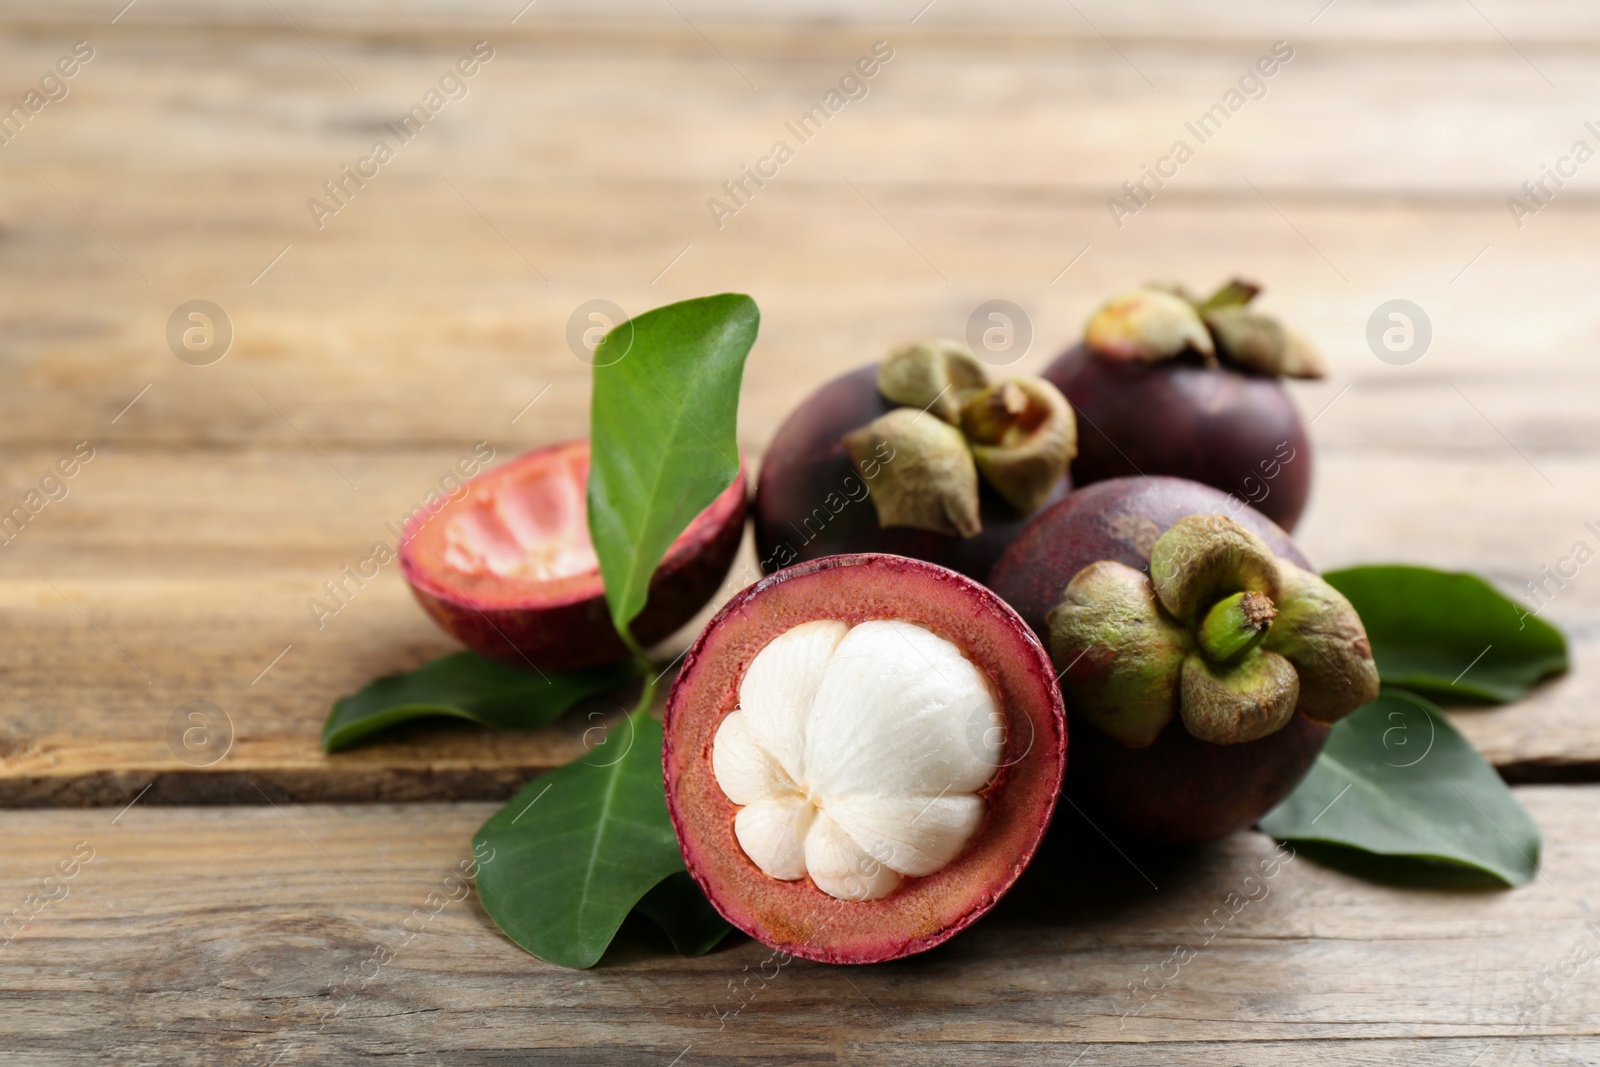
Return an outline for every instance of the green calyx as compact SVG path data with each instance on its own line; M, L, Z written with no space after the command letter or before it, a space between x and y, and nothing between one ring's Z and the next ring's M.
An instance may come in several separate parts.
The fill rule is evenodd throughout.
M875 458L892 457L878 468L879 476L872 485L871 494L881 525L914 527L944 534L971 538L981 532L977 468L960 430L929 414L906 407L898 408L845 436L844 445L856 467L864 472Z
M894 404L926 410L948 424L958 423L963 398L969 391L981 388L988 384L985 366L958 342L942 338L899 345L890 351L879 368L877 383L879 393Z
M1326 365L1319 351L1304 337L1284 326L1277 320L1240 306L1229 306L1205 312L1203 320L1215 339L1219 355L1234 366L1270 377L1321 378L1326 376Z
M1275 602L1280 594L1277 561L1260 537L1222 514L1186 516L1175 523L1156 540L1150 553L1149 575L1164 608L1187 625L1197 625L1213 604L1234 592L1256 592Z
M1215 362L1214 344L1195 308L1183 297L1162 289L1147 287L1112 297L1092 315L1085 329L1085 342L1094 352L1111 359L1132 362L1159 362L1187 353L1198 355L1210 364Z
M1320 722L1333 722L1376 697L1379 680L1360 618L1346 599L1316 575L1274 555L1260 537L1223 515L1201 515L1182 518L1155 540L1148 574L1106 560L1086 567L1069 582L1060 604L1048 615L1049 644L1069 706L1102 731L1133 747L1148 746L1175 717L1193 737L1214 744L1245 743L1282 730L1297 711Z
M1070 706L1097 728L1136 748L1151 744L1179 709L1180 668L1194 647L1192 636L1162 609L1145 574L1115 561L1100 561L1082 569L1070 582L1059 605L1047 615L1050 650Z
M1041 378L1014 378L972 393L961 408L960 425L981 476L1021 514L1030 514L1042 505L1061 480L1077 450L1075 419L1070 405L1057 387Z
M1249 306L1261 289L1254 283L1234 278L1202 300L1175 283L1156 283L1113 298L1095 312L1085 330L1085 343L1095 352L1109 359L1154 362L1189 354L1214 367L1218 362L1240 370L1269 377L1323 378L1327 372L1325 360L1309 339Z
M1032 513L1051 495L1076 453L1076 424L1071 407L1056 387L1040 378L1017 377L990 384L984 366L956 341L936 340L900 345L889 353L878 372L879 393L899 407L845 436L844 445L870 487L880 525L910 527L969 538L981 533L979 477L1021 514ZM883 445L891 452L873 451Z
M1278 560L1282 590L1278 617L1263 645L1290 660L1302 680L1302 696L1297 709L1311 719L1332 724L1379 695L1379 679L1370 643L1359 615L1348 599L1317 575L1285 560Z
M1284 657L1268 651L1257 650L1233 665L1219 665L1200 655L1189 656L1182 666L1181 711L1184 726L1193 737L1214 744L1242 743L1266 737L1285 726L1294 713L1299 696L1299 681L1295 669Z

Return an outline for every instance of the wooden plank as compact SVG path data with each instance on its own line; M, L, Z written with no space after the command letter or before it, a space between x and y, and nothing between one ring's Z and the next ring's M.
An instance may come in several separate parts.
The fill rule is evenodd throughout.
M12 207L52 222L13 239L40 254L31 268L50 283L34 301L20 279L11 296L9 377L18 387L0 396L0 440L67 448L80 440L202 448L438 445L500 433L546 385L552 391L516 423L525 442L582 432L589 369L566 348L567 321L580 304L600 294L634 311L688 295L741 285L762 303L765 329L752 357L742 423L746 442L759 449L802 389L875 358L905 337L935 332L963 337L974 308L999 293L1028 309L1037 341L1018 368L1034 369L1081 334L1081 322L1103 296L1160 272L1210 282L1237 268L1270 282L1269 300L1329 349L1331 384L1297 388L1312 415L1351 381L1362 397L1315 426L1319 441L1468 455L1504 450L1507 437L1535 457L1600 445L1593 408L1600 380L1584 354L1600 343L1600 327L1582 314L1585 247L1600 237L1600 210L1537 221L1512 248L1495 246L1502 220L1465 211L1369 210L1283 203L1314 248L1269 208L1159 202L1118 236L1099 205L1008 204L1001 194L931 196L867 185L889 225L844 184L772 187L720 237L702 218L704 186L519 195L514 180L472 186L477 205L558 282L541 283L527 264L441 182L396 178L368 213L335 220L350 227L309 244L252 235L232 237L229 252L177 269L217 280L173 282L166 266L194 253L162 226L182 227L183 192L158 205L110 185L63 185L94 217L150 215L163 293L157 296L42 183ZM164 324L178 304L204 292L229 311L236 334L234 351L213 367L188 367L165 349ZM1407 367L1382 364L1364 341L1368 317L1397 292L1425 307L1436 335L1427 356ZM585 235L554 217L605 219L608 208L653 221L631 236L614 220L603 222L608 252L583 250ZM298 209L294 184L274 181L256 192ZM548 239L574 251L560 272L542 249ZM292 249L256 288L247 284L287 243ZM1056 287L1049 284L1088 245L1090 249ZM1529 309L1526 315L1484 311L1504 305ZM690 248L655 287L650 280ZM116 233L130 253L147 246Z
M1490 32L1470 48L1368 38L1347 42L1289 31L1294 53L1212 137L1184 129L1217 103L1281 36L1260 23L1228 41L1170 35L1114 48L1086 27L1072 34L958 30L928 33L887 26L718 29L721 54L689 24L553 25L507 36L486 29L495 56L384 172L453 171L575 183L688 179L710 185L693 207L768 148L880 39L894 55L815 140L787 135L800 154L782 170L785 185L805 172L942 187L961 184L1080 193L1098 205L1182 137L1197 151L1169 189L1221 188L1250 200L1242 175L1265 187L1477 199L1503 213L1505 198L1583 135L1587 113L1558 94L1593 91L1595 42L1516 50ZM308 225L303 202L421 97L479 36L469 27L430 31L425 39L375 35L323 38L320 55L269 6L260 8L273 24L248 33L192 22L183 27L121 25L102 43L65 100L46 109L7 148L7 163L51 167L117 161L125 179L153 173L226 181L257 170L307 183L285 203L248 205L246 187L234 188L228 206L270 220L280 206L290 225ZM9 67L46 69L76 30L15 31L0 51ZM1594 199L1579 181L1563 187L1558 200ZM207 31L229 47L207 48ZM1405 109L1381 107L1401 95Z
M1379 0L1343 0L1336 11L1324 12L1315 5L1286 5L1257 0L1228 4L1159 0L1130 9L1107 3L1077 5L1077 10L1044 0L1013 0L1002 6L977 0L944 0L933 6L901 0L779 0L754 6L733 0L698 0L680 7L695 24L720 30L768 27L781 33L799 25L809 33L825 32L831 27L893 27L932 37L952 27L963 32L968 50L987 33L1023 38L1050 33L1101 40L1101 33L1122 43L1143 40L1215 42L1254 36L1297 32L1335 39L1505 45L1496 28L1522 46L1585 44L1600 35L1600 16L1581 0L1565 0L1525 7L1488 3L1478 15L1446 0L1421 0L1398 9ZM494 0L464 0L445 10L421 0L343 0L334 4L292 0L272 5L256 0L173 0L117 23L126 32L145 28L229 30L290 35L297 26L313 36L387 39L452 30L511 30L530 37L573 28L612 36L621 28L678 29L684 20L663 21L661 8L647 0L614 0L601 10L580 0L545 0L529 11ZM92 0L65 0L44 10L19 2L0 5L0 21L16 30L107 22L103 9Z
M335 453L332 461L367 487L358 494L319 455L107 453L82 468L74 491L48 507L7 545L11 567L0 594L13 636L0 655L9 693L0 727L0 804L114 804L153 782L148 799L165 803L323 799L497 798L507 796L534 772L574 760L622 710L616 700L591 700L548 731L510 735L447 723L404 731L379 744L330 758L320 751L320 726L333 700L386 673L409 669L457 647L424 616L392 564L367 581L347 581L342 571L372 557L374 544L395 545L395 527L462 453L418 453L385 459L366 453ZM196 699L216 704L216 743L183 744L184 706ZM717 602L753 579L753 571L738 569ZM329 581L343 582L343 605L324 591ZM169 531L164 543L151 543L151 530ZM338 611L312 611L311 598Z
M391 570L320 631L305 601L367 551L476 440L507 454L584 431L588 370L563 340L572 309L600 294L632 310L727 287L755 293L765 318L743 402L741 444L753 463L797 395L912 335L962 335L975 305L1000 294L1029 308L1039 340L1018 367L1039 368L1104 294L1155 273L1208 281L1238 266L1267 279L1273 302L1327 345L1335 377L1295 391L1315 423L1320 485L1301 539L1323 566L1397 557L1480 571L1513 592L1565 554L1594 517L1600 327L1585 311L1600 202L1578 182L1518 231L1503 200L1582 128L1528 62L1578 93L1593 80L1594 13L1568 4L1488 14L1527 52L1528 61L1468 10L1341 3L1322 18L1259 3L1215 11L1178 3L1139 17L1084 8L1154 84L1148 83L1074 10L1022 4L982 30L988 11L943 0L913 27L896 5L832 10L704 4L665 24L658 9L619 7L611 24L543 3L518 22L490 3L443 15L415 4L137 6L110 28L97 7L0 11L0 68L41 71L65 42L88 34L99 50L71 88L0 152L0 337L0 504L11 507L82 440L98 457L8 546L0 595L12 628L0 660L12 694L0 716L0 804L113 804L154 782L145 802L493 798L577 752L592 707L548 733L494 737L462 724L423 729L329 761L316 734L331 699L451 647L422 617ZM1600 775L1590 669L1514 708L1457 713L1456 721L1509 778L1543 780ZM1104 202L1278 34L1295 40L1298 58L1144 210L1117 230ZM491 32L499 50L470 89L319 231L304 202L423 91L465 43ZM881 34L898 49L878 79L719 231L704 205ZM232 351L213 367L186 366L167 351L166 322L177 304L202 295L225 306L237 331ZM1411 367L1381 364L1363 340L1371 310L1396 295L1419 301L1434 320L1434 349ZM166 731L177 707L212 699L233 719L234 745L218 763L194 768L174 755ZM1548 608L1575 636L1581 669L1596 661L1600 588L1582 574ZM1432 129L1417 153L1386 150Z
M602 292L628 309L721 285L752 289L769 311L764 351L773 365L814 373L854 365L910 331L960 332L976 304L1001 291L1033 310L1041 354L1070 338L1103 293L1156 271L1206 279L1237 266L1268 279L1278 301L1335 350L1339 372L1418 384L1435 364L1389 369L1373 361L1361 338L1371 309L1400 291L1425 304L1454 369L1471 368L1497 397L1506 386L1534 439L1556 447L1594 438L1582 401L1595 385L1581 354L1596 341L1593 323L1574 313L1600 202L1576 183L1519 232L1504 200L1582 133L1583 114L1557 107L1514 51L1411 57L1405 67L1364 47L1316 51L1202 150L1148 209L1117 230L1104 205L1232 81L1233 46L1157 52L1164 89L1150 88L1096 37L1067 54L1019 59L1008 50L1027 34L957 53L906 53L720 231L704 205L829 86L862 45L821 26L772 36L789 57L750 92L690 27L672 27L673 52L643 57L641 36L592 28L584 48L539 39L501 51L472 88L320 231L304 205L423 91L454 52L378 40L347 43L335 62L361 63L361 91L349 90L296 32L253 38L248 63L196 44L195 31L145 28L105 46L72 90L6 147L7 294L0 302L20 387L0 395L0 440L73 442L119 413L146 384L153 390L116 428L120 440L171 443L301 442L262 398L290 406L318 443L457 440L461 427L548 383L582 385L583 367L564 358L563 329L575 305ZM203 372L168 358L163 335L168 313L203 291L230 311L238 332L234 354ZM48 61L49 42L22 35L0 41L0 61L21 70ZM1430 155L1350 150L1351 141L1402 142L1420 130L1440 130ZM1577 369L1584 375L1550 419L1551 385ZM1456 424L1420 421L1410 439L1454 439ZM772 388L752 417L775 418L788 390ZM1526 318L1483 315L1490 305L1526 309ZM1579 61L1566 85L1581 87L1593 66ZM1507 346L1533 350L1514 368L1505 367ZM252 19L280 19L268 6L241 5ZM1405 111L1370 106L1403 96Z
M296 452L106 451L81 468L64 499L50 504L3 549L9 558L0 601L12 630L0 657L9 695L0 725L0 804L116 804L153 781L149 802L464 799L504 798L532 774L577 757L586 731L615 717L617 702L594 701L545 732L503 735L457 721L406 731L378 744L329 758L318 747L319 727L332 701L382 674L416 666L453 646L422 614L392 565L350 593L347 605L330 618L308 607L345 568L396 542L391 528L468 448L379 454L335 449L325 459L304 447ZM1547 465L1568 491L1552 492L1516 454L1473 463L1335 449L1322 461L1318 496L1301 539L1319 565L1417 559L1487 574L1512 593L1585 537L1586 502L1600 497L1593 465L1569 461ZM1577 671L1512 707L1454 712L1455 722L1507 776L1523 781L1581 778L1600 773L1600 733L1591 711L1600 695L1600 583L1583 572L1552 598L1544 614L1574 633ZM175 743L169 725L181 706L199 698L219 705L232 725L232 746L213 763ZM748 549L712 603L663 653L671 659L721 601L754 578L754 557ZM4 466L6 485L51 468L52 452L33 451ZM1354 390L1326 415L1331 424L1366 401Z
M398 1057L455 1062L904 1063L1127 1062L1288 1063L1578 1063L1600 1053L1600 993L1590 961L1566 966L1600 941L1586 897L1600 875L1600 850L1588 828L1596 787L1527 787L1517 793L1546 831L1544 872L1518 891L1384 886L1329 869L1301 854L1270 869L1271 841L1252 833L1179 855L1113 848L1068 811L1039 859L990 917L937 951L892 964L846 969L795 961L778 967L766 949L742 937L698 961L673 957L641 931L591 972L571 972L540 963L504 940L459 883L447 881L489 805L83 810L12 813L0 900L34 913L0 955L0 1050L16 1063L74 1063L105 1055L167 1063L303 1063ZM43 886L57 861L89 853L72 878ZM1180 944L1195 952L1179 966L1165 965ZM41 890L58 899L25 906Z
M1225 904L1270 852L1259 834L1176 855L1111 844L1068 815L1018 890L973 931L915 961L849 971L793 962L761 978L768 951L742 938L703 960L679 960L639 929L594 972L562 972L523 955L447 880L491 804L296 806L289 801L489 800L582 751L586 732L617 713L598 701L547 732L495 736L462 724L420 727L330 760L315 739L330 699L448 649L389 569L319 630L305 600L365 553L476 440L503 455L583 431L588 371L562 340L573 307L601 295L634 310L719 288L754 292L765 315L742 412L741 446L754 462L797 394L912 334L962 334L973 306L1001 294L1029 308L1040 339L1019 367L1039 367L1104 293L1155 273L1204 281L1235 267L1261 274L1278 306L1329 346L1335 378L1295 390L1315 422L1320 485L1301 540L1323 566L1397 557L1480 571L1512 593L1591 535L1600 390L1588 286L1600 199L1578 182L1518 230L1504 201L1580 135L1600 37L1600 10L1569 0L1517 10L1486 2L1191 5L901 3L609 4L603 20L574 0L504 3L171 1L122 12L71 0L45 9L0 5L0 68L14 72L10 100L73 39L95 42L95 62L0 154L0 505L15 503L82 440L97 456L4 550L0 806L54 806L10 814L0 904L28 922L0 953L0 1062L332 1062L381 1057L450 1062L1203 1063L1583 1063L1600 1057L1593 962L1561 968L1600 939L1585 896L1600 870L1585 820L1598 786L1518 789L1548 836L1541 879L1516 892L1374 886L1297 857L1237 916ZM1600 774L1600 728L1594 725L1600 586L1582 572L1547 607L1574 636L1578 672L1514 708L1452 713L1459 726L1513 780L1591 779ZM319 231L305 202L480 37L498 50L472 88ZM1278 37L1295 42L1296 60L1126 226L1114 226L1104 204ZM704 204L880 37L898 50L883 75L721 230ZM227 359L203 369L173 359L163 333L174 306L198 296L221 302L238 331ZM1379 363L1363 341L1371 309L1397 295L1423 304L1437 332L1428 358L1407 368ZM229 748L215 763L175 742L174 713L199 698L224 710ZM84 848L94 856L64 883L44 879ZM1174 976L1159 977L1178 943L1200 947Z

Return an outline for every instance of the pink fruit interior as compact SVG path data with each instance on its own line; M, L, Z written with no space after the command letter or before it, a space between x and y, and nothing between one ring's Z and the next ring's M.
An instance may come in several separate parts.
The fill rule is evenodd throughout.
M1060 697L1047 655L1019 617L984 587L944 568L902 557L869 554L830 557L780 572L741 593L711 622L687 657L667 708L664 762L669 806L690 871L726 919L759 941L803 958L836 963L878 962L922 951L947 939L989 909L1024 870L1049 822L1064 771L1066 732ZM733 832L735 808L715 781L710 757L717 726L738 704L738 685L754 656L772 639L798 624L817 619L838 619L852 625L874 619L902 619L923 624L956 644L987 675L1002 699L1007 728L1004 766L983 793L988 803L987 818L963 853L933 875L907 880L886 899L869 902L839 900L819 890L807 877L790 883L769 877L748 860Z
M589 464L587 452L568 450L553 455L547 463L526 466L470 487L469 494L445 521L443 561L454 570L470 577L491 576L510 581L546 581L597 572L599 564L587 530L585 490Z
M466 493L428 513L420 513L407 524L400 554L407 579L421 592L452 603L467 603L478 609L556 606L603 596L603 584L587 525L586 490L591 458L587 439L577 439L534 450L468 481ZM673 543L660 567L665 572L693 555L742 508L747 484L742 476L699 515Z
M402 554L406 558L408 578L422 590L451 601L467 601L483 607L572 601L602 595L601 577L587 527L585 495L589 464L588 441L579 439L533 451L468 481L465 496L448 501L433 514L420 514L408 524Z

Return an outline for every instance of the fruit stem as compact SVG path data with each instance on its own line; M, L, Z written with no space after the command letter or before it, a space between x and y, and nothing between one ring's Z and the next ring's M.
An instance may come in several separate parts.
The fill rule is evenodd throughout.
M1264 594L1256 592L1241 592L1222 599L1209 610L1201 624L1197 635L1199 644L1207 659L1217 664L1228 664L1237 661L1263 640L1277 611L1273 601Z
M653 705L656 693L658 676L653 673L653 666L647 661L642 661L639 665L642 669L643 685L639 699L631 714L637 715L649 713Z
M617 632L626 646L633 653L633 667L642 679L643 683L640 695L632 714L637 715L641 713L648 714L653 705L659 678L665 672L658 669L631 633L630 628L626 625L617 627Z

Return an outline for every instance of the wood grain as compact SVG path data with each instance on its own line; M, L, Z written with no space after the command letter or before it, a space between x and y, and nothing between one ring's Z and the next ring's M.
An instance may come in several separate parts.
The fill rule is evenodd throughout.
M0 805L119 804L150 784L144 802L491 799L576 752L600 705L543 734L496 736L463 724L422 727L329 760L316 733L332 699L450 648L387 571L319 631L305 601L371 547L477 440L502 455L584 432L588 369L564 341L573 308L600 295L632 310L733 287L757 296L764 320L741 409L741 445L753 464L798 395L912 335L961 335L978 303L1002 295L1029 310L1036 340L1017 367L1040 368L1105 293L1156 274L1207 282L1241 268L1269 282L1268 300L1326 345L1334 376L1294 390L1313 423L1319 482L1300 540L1321 566L1397 558L1479 571L1514 595L1600 518L1599 321L1588 310L1600 201L1580 179L1517 229L1504 200L1581 135L1600 31L1593 9L1573 2L1483 13L1432 0L1402 9L1345 0L1319 17L1281 5L1164 3L1139 13L1025 2L1002 10L942 0L915 22L918 5L697 4L672 17L639 2L593 12L548 0L525 12L484 0L442 11L421 4L138 4L116 20L90 3L0 8L0 69L41 73L72 40L92 40L96 58L0 154L0 510L16 504L80 440L97 458L0 553L7 700L0 707ZM1600 584L1583 572L1547 608L1573 636L1577 671L1514 708L1454 712L1457 723L1509 778L1525 781L1600 777L1594 662L1600 658ZM1117 229L1104 205L1278 38L1293 41L1297 55L1143 210ZM478 39L492 40L496 57L320 231L305 204ZM850 103L720 230L704 206L878 39L896 48L864 99ZM166 321L178 303L201 296L223 305L236 329L232 350L215 366L187 366L166 349ZM1395 296L1418 301L1433 321L1432 349L1409 367L1380 363L1364 340L1371 311ZM234 735L225 759L196 768L175 756L167 733L175 708L199 698L225 709ZM18 73L0 99L19 97L34 74Z
M586 731L615 717L618 702L593 701L547 731L507 735L456 722L419 727L330 759L319 750L319 728L332 701L379 675L413 667L453 647L422 614L392 567L363 587L322 628L307 602L378 542L394 543L385 525L406 512L462 452L418 449L392 456L336 449L328 457L364 488L356 492L315 452L209 452L200 456L147 449L105 452L82 469L66 499L51 504L13 539L0 604L14 637L0 652L9 697L0 713L0 803L119 805L154 781L147 802L264 802L263 789L275 800L490 799L507 796L529 776L578 756ZM1488 574L1510 590L1568 551L1570 539L1584 536L1582 501L1600 498L1590 466L1568 463L1551 470L1593 488L1569 497L1547 492L1518 457L1479 467L1353 455L1324 458L1321 489L1303 540L1320 565L1416 558ZM1454 711L1454 720L1505 774L1521 780L1583 779L1600 766L1600 731L1592 721L1600 663L1600 584L1583 574L1552 600L1546 614L1573 633L1576 670L1514 707ZM218 762L192 767L175 750L170 724L179 707L198 698L221 706L233 728L232 746ZM751 580L755 560L747 548L714 604ZM5 468L19 472L49 469L53 453L35 449ZM1432 482L1429 514L1416 516L1416 485ZM1542 506L1512 513L1500 501L1525 496ZM668 660L706 617L704 612L663 654ZM1523 542L1542 555L1511 563ZM1338 405L1362 403L1356 391Z
M1517 790L1547 835L1543 872L1533 884L1511 892L1448 884L1403 888L1362 881L1299 854L1262 874L1274 845L1253 832L1192 852L1166 855L1108 843L1066 809L1040 858L990 916L943 947L905 962L859 968L767 963L769 951L741 936L701 960L679 959L641 928L588 973L541 964L510 944L447 876L467 856L470 833L494 809L482 804L98 809L14 813L0 900L18 906L83 841L94 853L0 953L0 1048L12 1063L92 1063L109 1048L127 1062L281 1064L410 1058L421 1062L720 1063L1088 1063L1479 1063L1585 1062L1600 1051L1600 994L1590 962L1537 984L1580 944L1600 944L1586 900L1600 873L1588 816L1600 789L1574 786ZM1179 944L1195 952L1176 968L1164 965ZM1128 988L1150 979L1143 998Z
M1574 953L1600 944L1589 903L1600 865L1590 824L1600 785L1524 786L1516 790L1547 835L1541 877L1510 893L1458 882L1392 887L1297 856L1236 916L1227 907L1273 847L1257 833L1176 855L1108 841L1068 809L1026 877L987 919L934 953L870 969L774 964L747 938L687 961L638 927L592 972L559 971L518 951L449 876L493 804L530 775L575 757L617 708L597 700L546 732L496 735L462 723L420 725L330 759L316 739L331 699L450 649L389 568L320 629L305 605L481 440L504 456L585 431L589 372L564 341L574 307L599 296L633 311L723 288L752 292L764 313L741 407L740 445L753 464L799 395L912 335L962 335L977 304L1003 296L1028 310L1036 339L1017 367L1040 368L1106 293L1157 274L1204 284L1241 270L1269 283L1268 300L1326 346L1334 375L1293 389L1314 427L1318 485L1299 540L1322 567L1395 559L1478 571L1514 596L1600 519L1600 328L1591 293L1600 200L1586 171L1518 228L1505 203L1585 132L1600 50L1600 8L1575 0L1520 7L1449 0L1140 5L827 0L587 2L314 0L67 0L0 6L0 105L16 101L74 40L92 41L96 58L0 154L0 513L17 503L80 441L96 455L0 552L0 805L8 810L0 893L0 1063L819 1063L1574 1064L1600 1061L1600 984ZM1518 781L1600 781L1600 579L1583 569L1545 609L1572 637L1576 670L1515 707L1450 713L1503 775ZM321 230L305 205L479 39L496 57ZM1279 38L1296 57L1120 229L1105 205ZM721 229L705 206L879 39L896 58ZM174 307L197 297L220 303L236 330L227 358L203 368L178 361L164 337ZM1433 347L1408 367L1379 362L1364 339L1372 310L1394 297L1417 301L1432 319ZM214 763L174 740L174 715L194 699L220 708ZM751 576L748 550L718 600ZM1198 950L1174 975L1167 963L1178 944ZM72 879L45 880L86 849Z

